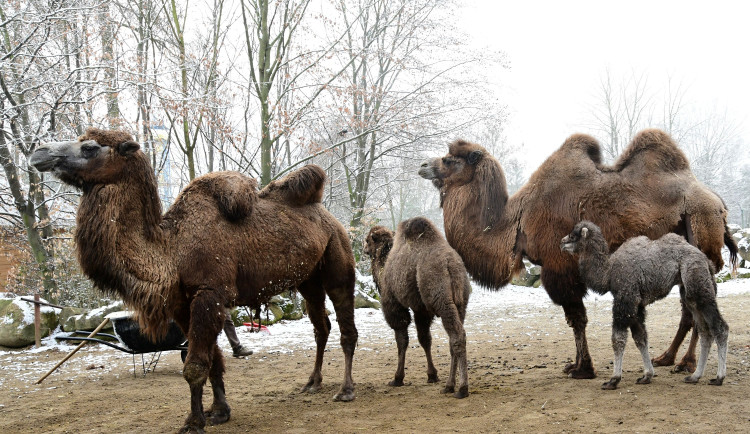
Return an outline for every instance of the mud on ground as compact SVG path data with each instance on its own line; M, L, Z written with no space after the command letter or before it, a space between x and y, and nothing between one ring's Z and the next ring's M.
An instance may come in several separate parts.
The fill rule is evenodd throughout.
M574 354L573 336L560 308L552 305L532 306L480 303L470 308L467 321L470 396L462 401L440 393L449 363L447 338L438 321L433 326L433 352L442 383L426 383L426 366L412 326L410 347L407 353L406 385L397 389L387 386L395 370L396 345L379 312L363 310L356 313L383 325L360 331L359 347L355 354L354 373L357 399L349 403L332 402L343 375L343 355L333 334L325 357L323 390L313 395L299 393L311 370L314 352L309 346L284 352L262 348L247 359L227 358L227 397L233 413L229 423L205 430L209 433L266 432L364 432L371 431L414 432L748 432L750 428L750 330L748 324L749 294L719 298L719 307L730 327L727 379L720 388L706 384L716 374L717 357L713 347L705 376L696 386L682 383L684 374L672 374L669 367L658 367L652 385L635 385L643 364L631 339L626 349L623 378L618 391L602 391L599 387L612 373L610 337L611 301L586 302L589 310L588 341L599 377L592 380L570 380L561 371ZM39 386L32 382L64 356L64 351L2 353L0 357L0 433L53 432L57 433L104 432L174 432L180 428L189 408L189 390L181 375L181 364L178 352L164 353L155 372L134 376L131 355L109 349L95 348L75 358ZM679 320L679 299L668 298L649 307L647 321L652 357L662 353L673 336ZM207 385L203 404L209 405L212 390ZM502 292L479 297L503 297Z

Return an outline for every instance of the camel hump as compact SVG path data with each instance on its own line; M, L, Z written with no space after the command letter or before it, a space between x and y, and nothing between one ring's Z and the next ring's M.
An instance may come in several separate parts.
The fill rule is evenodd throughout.
M572 150L585 153L596 165L600 165L602 161L600 145L596 139L588 134L577 133L568 137L560 148L562 150Z
M421 238L431 237L438 233L436 228L431 221L423 217L416 217L403 221L399 225L398 232L402 233L405 239L411 241L415 241Z
M640 132L635 136L627 148L612 168L618 172L631 165L639 163L643 164L652 169L657 169L663 171L678 171L689 170L689 163L687 157L678 147L671 137L664 131L657 129L648 129Z
M326 175L322 168L313 164L304 166L281 179L273 181L263 188L258 197L281 201L292 205L299 206L321 202L323 197Z
M227 172L212 172L195 179L184 191L187 192L188 188L201 191L213 197L222 215L229 221L237 221L250 215L253 207L257 198L257 180L237 172L225 171Z

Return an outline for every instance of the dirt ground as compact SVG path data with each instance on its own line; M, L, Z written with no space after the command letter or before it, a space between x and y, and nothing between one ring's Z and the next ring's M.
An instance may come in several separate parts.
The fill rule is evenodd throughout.
M593 380L572 380L561 372L574 353L573 337L560 308L551 305L531 306L482 303L469 311L467 322L470 396L462 401L440 393L449 362L447 339L438 321L433 326L433 350L442 383L427 384L425 358L413 332L407 358L406 385L397 389L386 385L394 373L396 351L391 332L385 325L361 332L354 365L357 399L349 403L332 402L343 375L343 357L336 337L330 341L324 368L324 389L315 395L299 393L311 370L314 352L310 347L284 352L261 349L246 359L227 358L227 397L232 410L231 420L222 426L207 427L207 433L272 432L294 433L383 431L400 432L452 431L461 432L750 432L750 330L747 319L750 294L719 298L720 310L730 326L728 373L723 387L708 386L707 381L715 376L717 359L714 346L704 378L696 385L683 384L684 374L672 374L669 367L659 367L652 385L635 385L643 364L631 339L626 349L623 379L617 391L602 391L599 385L610 377L612 353L610 341L611 303L606 301L589 302L589 345L599 377ZM1 356L0 433L54 432L59 433L102 432L174 432L180 427L189 407L189 390L181 375L181 365L178 352L164 353L156 371L134 377L131 355L105 348L96 350L96 363L82 355L38 386L32 382L64 356L64 351L5 353ZM679 300L670 297L648 307L648 326L652 357L666 349L679 321ZM382 321L381 313L369 310L356 315L369 315L372 321ZM203 403L210 404L211 390L207 385ZM71 367L92 363L76 371ZM502 292L483 297L503 297Z

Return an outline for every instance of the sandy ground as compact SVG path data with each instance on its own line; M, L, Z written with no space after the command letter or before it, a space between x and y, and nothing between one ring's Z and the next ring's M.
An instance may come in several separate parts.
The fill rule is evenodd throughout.
M593 380L572 380L561 372L574 353L573 337L561 310L548 302L504 303L505 293L474 292L467 318L470 396L462 401L440 393L449 362L447 338L438 321L433 326L433 350L442 383L427 384L425 359L412 326L405 387L393 388L386 385L395 371L396 344L379 311L357 310L360 337L354 365L357 399L349 403L332 402L343 375L343 358L336 333L332 334L326 355L323 391L313 395L299 393L313 365L312 330L272 328L273 338L242 332L240 338L256 348L256 353L245 359L227 358L227 397L232 410L231 420L224 425L206 428L208 433L269 432L295 433L384 431L529 432L750 432L750 332L746 313L750 307L750 294L730 295L719 298L720 310L730 326L728 375L722 388L706 384L716 374L716 351L713 347L705 377L696 385L683 384L684 374L672 374L669 367L657 367L657 375L651 385L635 385L643 364L631 339L626 350L623 379L618 391L601 391L600 384L610 377L612 353L610 344L611 302L605 299L589 301L589 345L599 377ZM178 352L163 353L156 371L134 376L131 355L94 344L76 356L39 386L32 383L59 360L71 346L47 351L0 352L0 433L65 432L174 432L180 427L189 407L189 390L181 375L181 364ZM679 300L672 296L649 307L648 326L652 357L661 353L672 337L679 319ZM278 334L303 334L285 342ZM211 390L207 385L204 403L209 405Z

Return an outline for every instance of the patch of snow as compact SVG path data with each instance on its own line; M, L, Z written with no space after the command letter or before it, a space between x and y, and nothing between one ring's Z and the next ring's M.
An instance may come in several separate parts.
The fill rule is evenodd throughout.
M516 322L520 318L532 318L546 309L554 306L543 288L532 288L510 285L498 290L487 290L475 285L468 305L466 323L468 337L471 343L473 332L496 330L495 336L498 341L504 340L503 323ZM63 332L58 328L52 335L44 339L42 347L24 350L0 351L0 363L5 368L0 375L0 387L10 378L21 378L32 383L58 362L66 354L74 348L77 343L58 342L53 338ZM284 320L267 327L270 333L251 333L244 327L237 327L238 335L243 344L255 350L257 355L267 352L290 354L296 351L315 349L314 329L308 317L295 321ZM122 368L115 361L123 358L123 353L103 345L89 344L76 354L75 359L63 365L65 378L69 379L78 375L99 375ZM355 322L359 335L357 351L374 351L377 345L393 343L393 332L386 323L380 310L374 309L356 309ZM718 297L750 293L750 279L735 279L718 284ZM327 301L332 327L326 351L340 354L340 334L333 305ZM437 345L447 344L445 333L435 332L443 329L440 320L433 321L433 342ZM612 301L609 293L603 296L590 292L585 300L586 305ZM528 335L548 335L553 332L534 322L529 322ZM224 333L219 333L218 344L227 354L231 354L231 348ZM93 364L106 366L97 372L86 371L85 367ZM417 342L415 329L411 325L409 332L411 341ZM679 290L676 286L668 297L679 297ZM263 361L262 355L255 360ZM558 315L564 315L561 308ZM39 353L46 353L42 359Z

